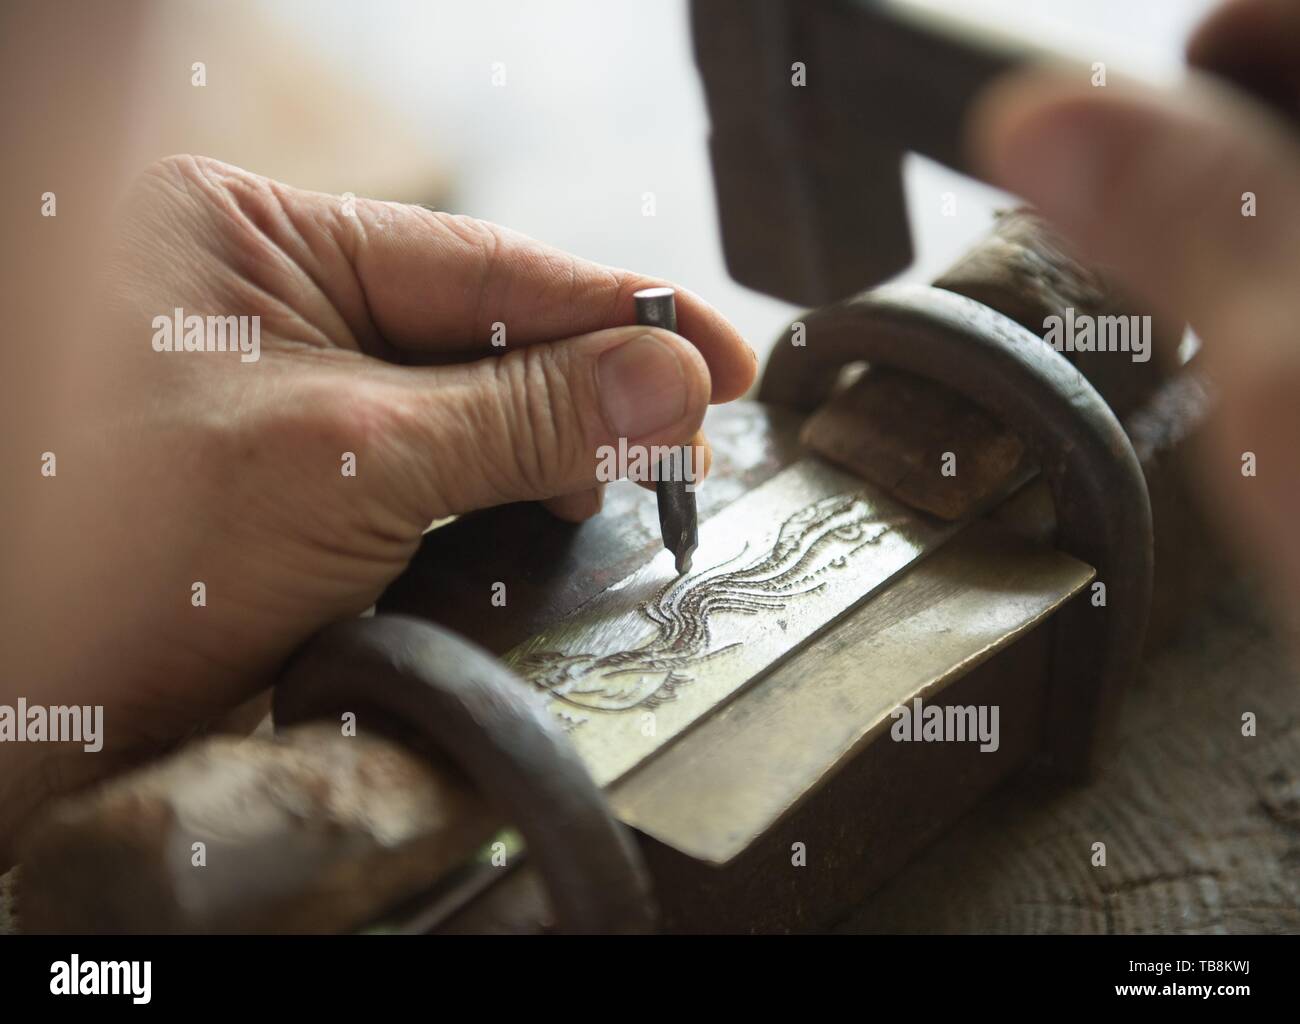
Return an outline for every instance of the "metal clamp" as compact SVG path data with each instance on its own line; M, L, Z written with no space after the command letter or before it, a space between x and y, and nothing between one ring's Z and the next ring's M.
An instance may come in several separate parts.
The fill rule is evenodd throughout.
M406 616L378 616L341 622L317 634L287 668L274 690L273 713L277 727L307 721L346 709L357 713L359 723L376 714L379 726L406 728L447 755L523 834L529 857L538 864L562 930L575 933L637 933L651 930L653 919L649 880L637 848L625 827L614 818L604 797L555 720L531 699L527 686L491 655L446 629Z
M829 396L842 367L857 360L909 372L952 389L1016 431L1040 464L1054 496L1060 548L1093 565L1106 588L1104 606L1076 600L1056 615L1045 752L1052 767L1074 776L1086 776L1094 766L1095 740L1117 708L1119 695L1138 669L1151 600L1153 571L1151 510L1143 471L1120 422L1092 385L1064 358L1027 329L985 305L943 289L921 286L887 286L805 316L807 346L778 345L770 358L759 391L760 400L809 412Z

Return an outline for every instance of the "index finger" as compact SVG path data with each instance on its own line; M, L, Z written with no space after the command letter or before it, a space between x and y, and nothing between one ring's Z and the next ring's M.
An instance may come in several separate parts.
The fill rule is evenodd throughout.
M736 329L711 304L670 282L591 262L489 222L406 205L358 199L354 217L333 217L339 241L347 254L375 328L389 344L418 360L436 362L456 358L480 358L500 351L492 342L503 326L506 345L528 345L635 323L633 292L650 286L671 286L676 289L679 332L702 352L713 380L712 402L736 399L751 385L757 370L757 356ZM337 208L337 197L321 196Z

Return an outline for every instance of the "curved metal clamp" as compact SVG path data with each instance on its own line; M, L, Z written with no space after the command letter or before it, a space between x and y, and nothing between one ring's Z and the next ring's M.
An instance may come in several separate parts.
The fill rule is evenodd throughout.
M918 375L955 391L1016 431L1037 460L1048 481L1055 503L1060 548L1094 566L1106 589L1103 606L1076 600L1057 613L1044 752L1052 766L1081 777L1094 767L1095 740L1139 665L1152 593L1152 521L1145 478L1131 444L1115 415L1090 383L1061 355L1024 327L983 304L943 289L921 286L887 286L805 316L806 346L776 346L761 382L759 399L808 412L828 397L843 366L861 360Z
M625 827L613 817L606 801L556 721L531 699L527 686L491 655L451 632L424 621L404 616L380 616L337 623L317 634L289 665L274 690L273 713L277 726L300 723L343 710L376 714L382 722L410 729L446 754L523 834L529 856L538 864L562 930L578 933L629 933L650 931L653 919L649 880L638 850Z

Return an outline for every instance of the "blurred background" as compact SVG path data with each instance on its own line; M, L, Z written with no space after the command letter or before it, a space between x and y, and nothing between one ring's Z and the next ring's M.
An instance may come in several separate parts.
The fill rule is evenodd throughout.
M686 0L373 0L243 0L233 3L174 2L157 6L150 64L158 68L153 96L162 106L164 130L155 155L184 150L214 156L305 188L417 202L498 222L590 259L669 278L703 295L733 320L763 355L796 310L730 282L721 256L705 142L708 124L690 47ZM952 11L1137 77L1171 81L1181 72L1183 41L1216 0L905 0L912 5ZM907 278L932 278L987 229L992 212L1008 198L923 159L910 156L905 175L918 258ZM206 86L190 85L192 63L204 62ZM956 216L943 215L945 192L956 195ZM653 193L655 216L643 216L645 193Z

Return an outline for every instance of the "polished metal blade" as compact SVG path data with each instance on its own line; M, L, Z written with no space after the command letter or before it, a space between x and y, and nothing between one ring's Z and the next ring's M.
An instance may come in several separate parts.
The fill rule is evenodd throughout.
M571 739L600 785L614 783L894 577L961 529L961 523L942 523L911 511L868 483L813 458L791 465L702 524L692 572L679 576L668 550L558 623L507 653L504 660L547 697L549 709L566 723Z

